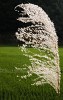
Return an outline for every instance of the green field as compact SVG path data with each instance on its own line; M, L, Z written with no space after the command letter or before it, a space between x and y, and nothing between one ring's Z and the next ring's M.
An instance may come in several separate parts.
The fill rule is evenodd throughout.
M28 65L30 64L29 59L28 57L24 57L22 53L18 47L0 47L0 100L63 100L63 49L61 46L59 49L60 60L61 74L61 88L60 95L56 93L54 89L49 85L47 84L39 86L32 86L30 85L31 81L34 77L31 78L26 80L27 79L21 79L21 75L26 74L26 71L18 70L20 69L16 70L16 67L21 68L23 67L23 64L28 64Z

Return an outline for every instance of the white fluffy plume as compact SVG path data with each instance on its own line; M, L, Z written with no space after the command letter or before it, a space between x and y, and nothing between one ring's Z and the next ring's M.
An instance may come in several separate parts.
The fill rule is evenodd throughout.
M58 37L57 37L53 22L51 22L50 18L48 16L44 11L43 9L36 5L32 4L28 3L30 4L23 4L17 5L14 10L18 12L20 16L17 20L23 22L21 23L26 24L29 26L24 27L26 26L22 27L24 28L18 28L18 31L16 32L16 36L18 40L22 41L24 43L21 48L22 52L24 52L24 55L29 57L29 59L31 63L31 65L26 67L28 67L28 75L22 76L22 78L26 78L31 76L33 73L37 75L37 78L35 79L33 84L31 85L40 85L46 83L50 84L56 91L58 93L60 90L60 72L59 63L58 46ZM36 52L36 49L38 53L33 52L28 49L29 46L33 48ZM30 22L31 24L32 25L28 25Z

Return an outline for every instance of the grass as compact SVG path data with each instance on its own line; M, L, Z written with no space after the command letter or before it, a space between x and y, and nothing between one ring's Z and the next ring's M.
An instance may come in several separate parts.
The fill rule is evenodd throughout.
M21 79L21 75L26 74L27 74L25 70L23 71L18 69L17 71L16 68L17 67L19 68L24 67L23 64L27 64L30 65L30 63L29 58L24 56L18 47L0 47L0 100L63 100L63 49L61 46L59 49L60 60L61 74L61 91L60 95L56 93L54 89L48 84L43 85L39 86L31 86L30 84L33 77L29 79L25 80L27 79Z

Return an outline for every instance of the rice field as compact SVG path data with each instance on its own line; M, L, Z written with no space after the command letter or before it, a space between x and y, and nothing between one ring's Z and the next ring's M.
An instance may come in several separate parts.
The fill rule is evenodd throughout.
M23 64L27 64L30 65L30 62L28 57L24 57L24 56L21 51L18 47L9 47L11 46L7 47L6 46L4 47L0 47L0 100L63 100L63 48L61 47L59 47L60 62L61 72L61 87L60 94L57 94L53 88L48 84L44 84L39 86L34 86L29 84L33 81L32 80L37 76L33 75L31 78L23 79L21 77L21 75L26 74L27 74L25 70L21 70L21 68L24 68Z

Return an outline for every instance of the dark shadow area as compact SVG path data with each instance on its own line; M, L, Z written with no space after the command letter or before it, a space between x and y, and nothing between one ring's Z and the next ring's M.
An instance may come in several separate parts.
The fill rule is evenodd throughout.
M2 0L0 2L0 45L6 45L4 44L9 45L14 45L18 44L19 40L18 42L15 35L15 31L16 32L18 28L25 27L32 25L32 23L28 22L30 23L24 23L17 21L18 16L21 17L21 15L20 15L16 12L14 10L15 6L19 4L19 0L17 1L13 0L9 1L11 0L8 1ZM24 17L28 17L28 15L24 15ZM18 10L21 12L22 10L23 9ZM22 0L21 3L23 2Z

